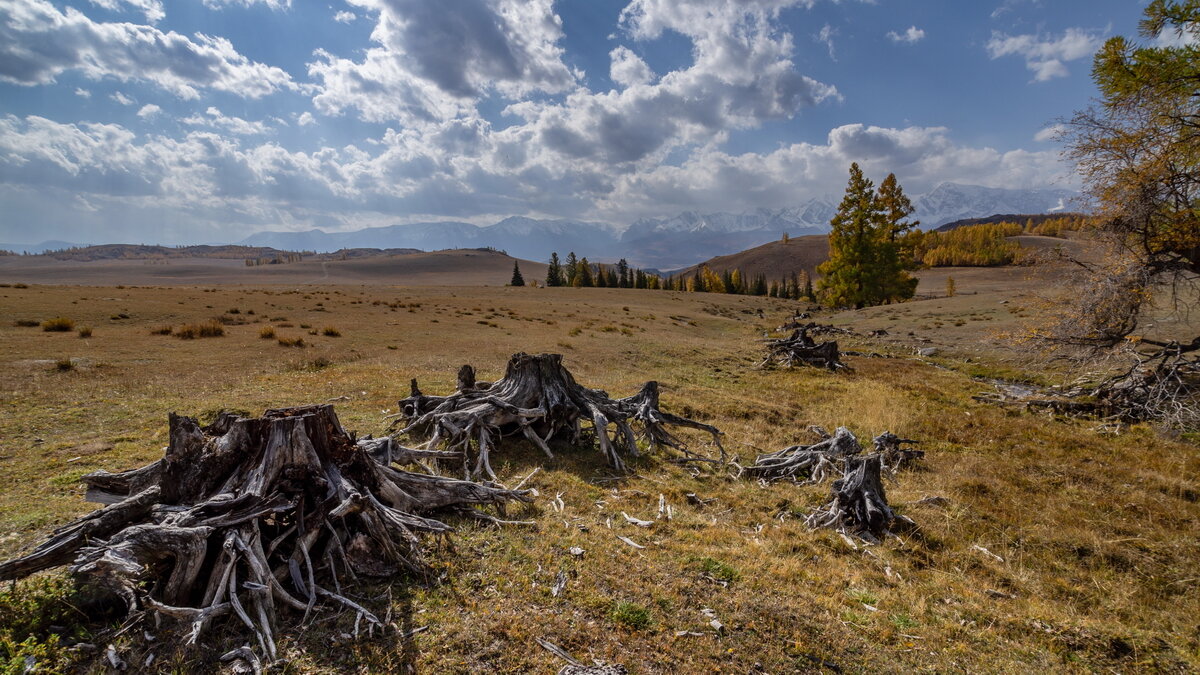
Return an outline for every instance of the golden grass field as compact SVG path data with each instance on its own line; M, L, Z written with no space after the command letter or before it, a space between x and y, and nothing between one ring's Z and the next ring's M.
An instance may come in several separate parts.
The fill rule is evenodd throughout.
M428 542L440 583L422 586L401 579L360 589L358 597L381 613L390 601L397 631L355 641L342 638L350 619L328 613L280 640L288 661L277 672L551 673L564 664L534 642L545 637L587 663L592 657L625 664L633 673L952 672L1191 672L1200 669L1200 484L1196 443L1141 426L1102 436L1094 423L1020 413L973 402L970 396L988 388L969 375L1011 374L1027 366L991 345L990 333L1021 318L1018 281L954 271L960 295L833 316L838 323L902 331L898 339L845 345L901 358L848 358L854 372L754 370L762 332L781 324L799 305L767 298L607 289L352 285L161 287L0 286L0 555L11 556L34 545L53 528L95 507L83 502L80 475L139 467L162 455L169 411L210 419L222 408L260 414L266 407L332 401L346 429L379 435L415 376L427 393L448 393L459 365L471 362L484 380L498 377L512 352L560 352L579 382L624 397L649 378L662 382L664 408L720 426L730 451L749 461L756 452L812 440L807 425L848 426L864 443L885 429L921 441L927 460L886 486L891 505L920 524L921 535L855 550L834 532L806 530L801 516L825 501L830 486L760 485L711 468L695 476L659 455L633 461L631 476L614 477L593 448L566 449L551 463L521 441L493 455L493 465L507 483L545 466L531 482L543 497L507 515L537 521L537 529L452 521L459 530L448 542ZM20 673L25 653L37 652L45 669L104 671L98 655L67 650L49 634L90 643L116 624L80 617L57 575L5 586L0 602L0 671ZM208 634L202 649L175 647L165 626L154 643L126 634L114 640L133 664L155 653L154 672L212 672L216 656L242 642L219 629ZM184 340L151 332L224 315L248 323L226 326L224 337ZM58 316L94 328L91 337L13 324ZM674 519L644 530L625 523L619 512L653 521L660 494L674 507ZM911 348L922 336L948 348L935 364L911 358ZM287 347L259 335L268 324L279 337L302 337L307 347ZM555 598L549 589L560 570L570 581ZM702 508L687 504L687 492L716 500ZM949 500L944 508L916 504L935 494ZM396 635L425 625L427 630L406 641ZM561 514L547 504L557 494L566 505ZM646 548L630 548L616 537L626 535ZM1054 374L1031 369L1022 373L1045 380ZM936 274L921 290L941 291ZM725 626L716 634L706 608Z

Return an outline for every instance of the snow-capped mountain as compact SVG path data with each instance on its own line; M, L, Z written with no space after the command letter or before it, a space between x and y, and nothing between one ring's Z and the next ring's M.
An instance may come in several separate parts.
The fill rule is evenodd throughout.
M996 214L1039 214L1069 209L1069 203L1079 195L1075 192L1061 189L1013 189L991 188L946 182L940 184L929 192L912 200L917 210L914 217L920 220L922 229L930 229L959 219L990 216Z
M426 250L491 246L525 259L546 260L553 251L564 257L570 250L593 261L614 261L622 256L635 266L662 269L680 268L717 256L742 251L780 238L785 232L792 236L826 233L841 197L826 196L809 200L797 206L778 209L761 208L741 213L698 213L690 210L668 217L639 219L621 231L603 223L568 220L546 220L514 216L484 227L461 222L428 222L365 229L351 232L327 233L317 229L304 232L260 232L238 243L289 250L334 251L343 248L416 248ZM943 183L927 193L912 198L922 228L929 229L961 218L982 217L1000 213L1033 214L1062 210L1077 194L1061 189L1018 190Z

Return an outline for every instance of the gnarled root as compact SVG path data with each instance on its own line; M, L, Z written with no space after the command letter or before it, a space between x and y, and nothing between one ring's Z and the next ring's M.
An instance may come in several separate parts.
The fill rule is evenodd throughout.
M764 368L774 365L781 365L789 368L799 363L835 371L847 368L840 360L841 353L836 341L831 340L818 344L810 337L809 332L828 332L831 328L812 323L794 329L790 337L765 340L768 354L756 367Z
M898 515L889 507L881 478L882 458L880 454L873 453L865 456L851 456L846 458L843 477L832 483L832 500L805 518L809 528L830 528L859 538L872 543L878 543L881 538L891 533L897 522L914 525L910 519Z
M192 418L170 415L170 444L163 459L141 469L115 474L100 472L85 477L90 500L111 504L64 527L27 556L0 563L0 580L14 579L67 563L75 576L105 586L124 598L131 612L162 615L187 622L189 644L216 618L233 615L252 634L266 660L276 659L277 609L281 604L307 617L330 603L357 613L359 623L383 625L373 614L343 594L341 582L363 575L424 572L418 534L447 534L451 527L427 513L530 500L529 492L404 471L387 465L394 460L415 461L432 453L401 448L388 438L357 441L343 430L329 404L267 411L260 419L223 414L211 425L203 428Z
M659 407L659 384L647 381L640 392L627 398L611 399L605 391L580 386L562 363L561 354L532 355L520 353L510 358L504 377L493 383L475 383L473 370L466 366L459 372L458 390L447 396L423 395L414 379L410 396L398 402L407 425L401 432L427 439L425 449L463 453L465 475L496 477L489 456L505 438L524 437L552 459L551 440L558 439L578 443L584 422L592 424L599 449L615 469L624 470L623 455L638 456L636 425L652 449L664 445L684 454L676 461L725 461L718 428L662 411ZM704 457L691 451L683 441L668 430L670 426L691 428L709 433L720 452L720 460Z

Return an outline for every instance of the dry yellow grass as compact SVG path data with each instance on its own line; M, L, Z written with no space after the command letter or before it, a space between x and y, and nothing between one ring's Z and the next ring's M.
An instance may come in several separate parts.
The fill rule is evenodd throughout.
M928 460L886 487L893 506L919 523L924 535L855 551L834 533L807 531L799 516L825 500L829 486L760 485L711 471L695 476L655 455L632 463L635 474L615 481L595 450L563 451L553 463L522 443L494 455L493 465L507 481L545 465L533 482L544 499L508 515L538 521L538 529L499 528L458 521L452 547L429 543L441 584L390 583L394 620L401 631L430 627L410 642L392 634L356 642L341 639L344 620L322 623L283 640L292 672L551 672L561 664L533 642L543 636L586 661L592 657L625 663L636 673L815 672L823 660L850 672L1190 671L1200 667L1200 606L1194 568L1200 557L1199 457L1194 444L1136 427L1117 437L1096 435L1091 424L1012 413L970 401L982 387L961 373L906 359L849 358L855 372L753 371L761 332L789 316L794 304L758 298L601 289L323 287L283 288L84 288L35 286L0 289L0 315L69 317L105 328L90 339L0 325L0 529L0 554L13 555L70 518L88 511L77 478L88 471L129 469L160 457L170 411L210 418L221 408L249 410L334 399L345 428L377 434L415 376L428 394L448 391L462 362L477 366L481 380L497 378L511 352L559 351L581 383L628 396L647 378L662 381L664 407L718 425L741 458L809 439L807 425L847 426L865 441L885 429L922 441ZM141 645L128 658L139 661L151 649L163 671L203 671L235 638L215 630L203 651ZM249 324L228 326L221 340L174 340L150 334L153 327L200 322L229 307L255 310ZM306 326L337 325L343 337L311 336L305 350L282 349L259 334L273 315ZM619 512L653 520L661 493L676 513L647 530L624 524ZM381 612L390 586L380 582L361 593ZM564 593L554 598L549 590L559 570L569 577ZM703 608L712 609L727 629L715 635ZM930 494L948 498L945 508L916 505ZM687 505L687 492L716 500L703 508ZM544 500L560 492L567 508L558 514ZM54 359L73 357L74 370L58 373ZM960 293L972 293L971 279L955 272ZM638 551L616 539L620 533L647 547ZM913 303L898 308L922 314L929 305ZM0 598L0 618L12 601L8 590ZM586 549L581 559L566 553L572 545Z

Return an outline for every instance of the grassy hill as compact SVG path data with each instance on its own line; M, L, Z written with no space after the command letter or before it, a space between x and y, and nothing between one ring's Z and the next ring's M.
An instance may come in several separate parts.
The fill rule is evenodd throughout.
M829 257L828 237L824 235L807 235L790 238L788 242L775 241L734 254L715 257L703 263L669 273L678 276L690 276L704 264L717 273L739 268L746 277L752 279L761 273L769 280L781 279L805 270L815 279L817 266Z
M58 525L93 508L83 501L79 477L90 471L132 469L161 457L170 411L211 419L221 408L247 411L332 400L346 429L379 434L414 376L428 393L449 393L459 364L474 363L482 380L496 378L512 352L559 352L580 382L623 397L649 378L661 381L663 406L722 428L727 449L745 463L758 452L812 440L807 425L847 426L864 441L885 430L922 441L926 461L885 484L890 504L920 525L920 533L870 547L852 546L834 532L807 530L802 517L828 499L829 487L738 480L733 466L689 471L656 451L632 462L630 475L614 476L593 446L561 447L552 461L522 440L492 454L492 463L508 485L542 466L531 482L542 498L506 515L537 527L500 527L454 518L453 546L432 546L429 561L441 581L370 580L348 592L394 624L386 633L353 640L351 617L326 611L306 630L279 637L292 672L552 672L563 665L534 642L547 638L585 662L595 658L627 664L636 673L936 672L1193 671L1200 667L1200 592L1193 579L1200 554L1200 457L1193 442L1140 426L1099 434L1094 421L1050 418L991 407L970 398L992 386L972 375L1067 379L1074 374L1024 366L981 342L1003 316L1015 321L1036 309L1022 298L1040 283L1025 270L984 269L958 278L959 296L816 317L859 328L888 326L887 340L845 339L843 347L893 358L847 357L853 372L754 370L761 335L790 316L796 304L770 298L610 289L423 287L341 285L162 288L46 286L0 287L0 315L33 321L61 315L95 327L92 337L0 324L0 382L5 411L0 420L0 550L4 556L26 549ZM48 644L50 633L103 646L112 641L131 664L155 654L153 672L213 672L216 657L244 641L220 627L196 646L185 648L166 622L149 643L131 633L112 637L120 619L88 619L78 612L61 575L50 574L0 589L0 645L21 669L25 653L14 644L28 638L41 670L102 669L100 654ZM200 321L234 310L249 324L227 326L225 337L190 340L151 334L157 327ZM931 360L911 357L924 338L960 346ZM259 337L268 324L282 337L303 336L309 346L293 349ZM670 521L656 517L660 495L675 511ZM645 529L626 523L621 512L655 523ZM561 594L549 592L560 571L568 581ZM693 436L698 452L716 452Z
M185 285L248 284L253 285L302 284L435 285L503 285L509 282L515 258L487 249L457 249L444 251L365 255L359 250L348 251L344 261L340 255L320 256L286 264L247 266L243 258L200 257L123 259L100 259L92 261L61 260L51 256L0 256L0 281L11 282L93 285ZM519 264L527 281L545 279L545 263L521 260Z

